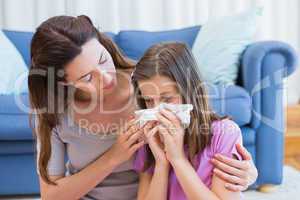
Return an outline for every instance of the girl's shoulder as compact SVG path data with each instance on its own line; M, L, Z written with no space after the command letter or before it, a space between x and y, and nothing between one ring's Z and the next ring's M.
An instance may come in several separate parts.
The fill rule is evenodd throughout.
M225 118L226 119L217 120L213 121L211 125L211 132L213 135L217 135L230 134L228 133L235 134L240 134L241 131L238 125L233 121L231 119Z
M221 153L231 155L232 153L234 154L238 153L236 151L236 144L241 144L242 146L242 136L241 131L238 125L233 121L229 119L221 119L223 120L218 120L213 122L211 127L212 133L211 146L214 153Z

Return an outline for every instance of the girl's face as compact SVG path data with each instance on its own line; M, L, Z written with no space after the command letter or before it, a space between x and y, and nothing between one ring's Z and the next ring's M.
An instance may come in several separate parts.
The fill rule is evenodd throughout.
M83 45L81 53L77 56L69 63L65 67L67 84L71 84L83 94L80 95L84 98L91 98L91 94L95 94L99 97L102 97L109 93L116 87L117 83L116 74L116 70L111 56L107 50L99 42L95 37L87 42Z
M182 104L183 102L182 96L179 92L176 82L166 76L157 75L149 79L138 81L138 86L141 92L141 95L144 100L146 104L147 108L152 108L157 106L161 103L165 103Z

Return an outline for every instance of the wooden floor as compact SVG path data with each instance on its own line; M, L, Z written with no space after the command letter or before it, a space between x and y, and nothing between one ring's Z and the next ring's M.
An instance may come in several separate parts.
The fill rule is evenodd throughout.
M285 136L285 164L292 166L300 170L300 105L296 105L298 106L291 106L287 108L287 128Z
M287 136L285 139L285 164L292 166L299 170L300 170L300 137L295 136L291 137Z

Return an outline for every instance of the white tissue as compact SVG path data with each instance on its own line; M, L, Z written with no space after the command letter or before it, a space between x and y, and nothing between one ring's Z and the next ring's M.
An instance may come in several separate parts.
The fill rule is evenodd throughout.
M190 122L190 113L193 109L193 105L191 104L171 104L163 103L158 106L154 108L150 109L146 109L135 111L135 114L138 122L140 126L143 126L146 122L154 120L158 120L157 119L155 114L159 112L160 110L164 108L169 110L173 112L180 120L182 124L183 127L186 128L189 126Z

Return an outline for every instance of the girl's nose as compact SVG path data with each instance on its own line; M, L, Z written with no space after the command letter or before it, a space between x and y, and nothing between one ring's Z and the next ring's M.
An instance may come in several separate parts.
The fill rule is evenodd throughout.
M153 103L153 107L157 107L160 103L159 99L156 100L156 98Z

